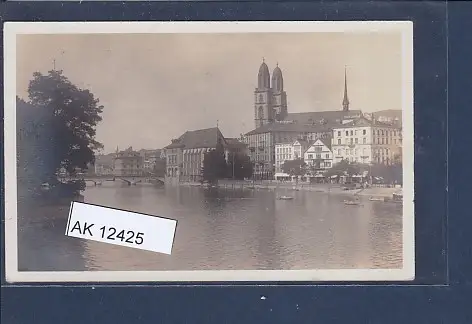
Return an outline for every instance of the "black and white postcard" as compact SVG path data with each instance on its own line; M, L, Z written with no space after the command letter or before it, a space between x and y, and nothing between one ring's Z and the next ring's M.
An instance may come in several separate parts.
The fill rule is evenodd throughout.
M345 22L87 22L81 23L7 22L4 31L4 99L6 275L8 282L173 282L392 281L415 279L414 232L413 25L409 22Z

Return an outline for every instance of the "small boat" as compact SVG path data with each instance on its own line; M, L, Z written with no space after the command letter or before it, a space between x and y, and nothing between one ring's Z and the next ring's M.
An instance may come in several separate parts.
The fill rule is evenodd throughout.
M291 200L294 198L290 196L281 196L277 199L282 200Z
M371 197L370 196L369 201L382 201L382 203L385 199L380 197Z
M42 191L47 191L51 189L51 185L50 187L49 183L45 183L41 184L41 187L40 187Z
M398 202L402 202L403 200L403 196L402 192L397 192L395 193L394 193L392 197L393 201Z
M347 205L360 205L360 202L358 201L354 201L344 200L344 204Z

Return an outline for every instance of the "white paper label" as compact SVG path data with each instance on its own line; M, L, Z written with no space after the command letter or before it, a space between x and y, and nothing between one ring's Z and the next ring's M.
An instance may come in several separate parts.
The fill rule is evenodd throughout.
M171 254L174 237L176 229L177 221L160 217L95 205L78 202L71 202L69 217L66 229L66 236L74 237L150 251Z

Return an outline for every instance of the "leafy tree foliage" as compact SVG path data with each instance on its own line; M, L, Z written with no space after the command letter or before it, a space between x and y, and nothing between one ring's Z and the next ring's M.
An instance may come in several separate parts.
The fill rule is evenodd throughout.
M204 154L203 167L202 173L203 181L206 181L210 183L213 183L222 178L225 177L227 170L226 159L225 161L224 151L221 146L217 146L217 148L209 151Z
M334 175L340 176L344 175L351 176L362 173L364 171L369 168L367 167L369 166L349 161L346 159L344 159L339 162L334 164L332 168L328 169L325 173L325 177L330 177Z
M288 160L283 163L282 168L283 172L292 176L302 176L306 174L307 169L307 165L304 161L303 159L297 159L293 160Z
M28 190L39 187L42 183L48 181L48 171L52 161L49 151L50 142L52 139L52 131L49 121L43 110L38 109L25 101L17 97L16 104L17 132L17 174L19 185L21 190ZM22 196L28 193L25 191L21 191Z
M95 140L96 132L95 128L102 119L100 115L104 108L89 90L82 89L71 83L68 78L63 75L61 71L49 71L46 76L38 72L33 74L33 78L30 82L28 89L30 104L39 109L47 116L47 121L52 131L47 152L52 157L48 167L47 174L52 181L59 169L64 168L69 174L75 174L77 170L86 170L89 164L94 162L94 150L104 147Z
M166 166L166 159L162 158L158 158L155 163L153 167L153 174L159 177L163 177L165 176Z
M230 155L227 170L228 168L227 177L232 178L239 180L246 178L250 178L253 173L253 165L251 161L249 156L245 155L237 154L232 153L235 155ZM234 169L233 166L233 161L234 163Z
M379 164L373 164L371 167L371 174L373 177L382 178L385 183L391 183L403 184L403 179L402 181L403 175L402 164L393 164L389 165Z
M343 160L333 165L333 167L325 172L325 177L330 177L334 175L340 176L344 175L348 176L352 176L357 174L361 174L365 171L367 171L369 175L373 177L382 178L384 182L389 183L395 183L402 184L402 166L401 162L397 158L395 163L388 165L376 163L371 165L357 163L353 162L349 162L348 160Z

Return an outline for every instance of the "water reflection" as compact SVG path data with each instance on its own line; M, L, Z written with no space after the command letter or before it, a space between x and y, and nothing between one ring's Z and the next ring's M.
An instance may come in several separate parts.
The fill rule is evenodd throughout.
M402 233L401 206L379 202L372 202L364 199L361 206L347 206L343 204L344 196L316 192L255 190L184 187L122 186L107 185L100 187L88 187L84 194L86 202L177 219L178 223L172 256L101 243L65 237L64 233L68 208L31 211L25 208L21 212L23 221L20 222L19 250L20 270L186 270L225 269L241 270L264 269L400 268L402 264ZM286 194L294 196L294 200L277 200L276 197Z

